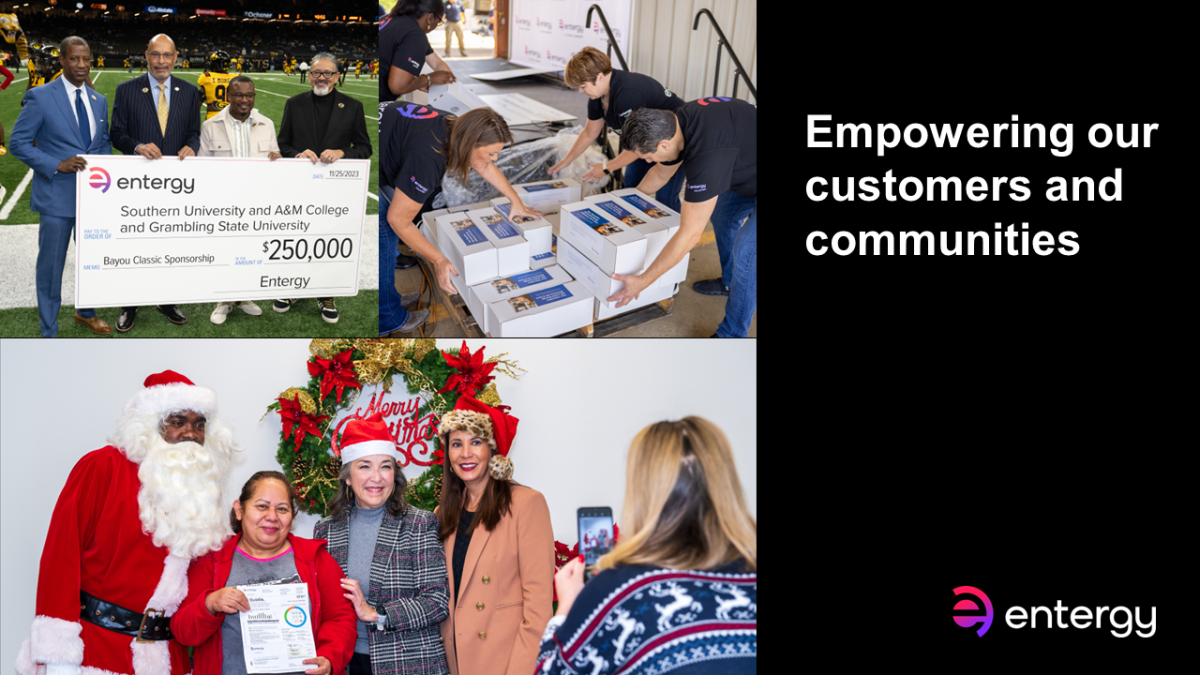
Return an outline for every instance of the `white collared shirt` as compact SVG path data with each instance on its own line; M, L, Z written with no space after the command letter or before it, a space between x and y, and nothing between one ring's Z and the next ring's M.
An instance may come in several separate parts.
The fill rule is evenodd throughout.
M75 106L76 95L75 91L82 90L82 98L84 103L84 107L87 113L90 127L90 135L92 139L96 139L96 123L95 114L92 108L91 102L92 90L85 84L79 87L72 85L65 76L60 76L59 79L64 85L68 94L69 106L78 126L79 121Z

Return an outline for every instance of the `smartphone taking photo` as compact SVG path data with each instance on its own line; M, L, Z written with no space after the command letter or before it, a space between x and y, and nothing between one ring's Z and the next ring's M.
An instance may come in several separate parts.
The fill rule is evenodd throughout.
M579 549L584 558L585 567L584 582L590 580L594 570L594 566L601 556L611 551L614 545L613 536L614 532L612 511L610 507L582 507L577 510L577 516L579 539Z

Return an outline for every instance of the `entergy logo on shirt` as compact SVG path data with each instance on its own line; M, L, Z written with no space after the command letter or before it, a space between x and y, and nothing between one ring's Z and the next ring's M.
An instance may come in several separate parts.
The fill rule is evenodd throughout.
M427 192L427 188L423 187L416 179L414 175L409 178L416 188L423 194Z

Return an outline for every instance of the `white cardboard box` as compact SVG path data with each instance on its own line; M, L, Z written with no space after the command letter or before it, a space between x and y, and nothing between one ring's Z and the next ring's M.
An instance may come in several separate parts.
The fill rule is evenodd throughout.
M488 327L493 337L550 337L583 327L593 322L593 297L578 281L565 283L486 305Z
M585 201L593 202L611 216L627 224L634 225L635 229L647 237L646 269L650 267L671 238L678 232L680 218L678 214L657 202L652 201L634 187L613 192L590 196ZM655 284L672 285L686 280L689 255L685 254L677 264L657 279Z
M482 232L477 224L464 213L451 213L437 218L439 244L442 251L449 258L467 286L474 285L498 276L497 250Z
M635 310L674 296L678 291L678 284L661 285L656 283L643 291L638 298L618 310L615 303L610 303L598 298L594 299L595 307L595 317L597 321L609 318Z
M570 243L563 239L559 239L557 246L558 250L557 258L559 266L566 270L577 281L583 285L594 297L604 300L623 288L624 283L612 279L610 275L597 266Z
M551 266L544 269L527 270L522 273L500 278L471 287L467 301L468 306L486 333L490 331L485 306L495 302L505 301L509 298L574 281L568 273L558 266Z
M604 271L609 273L636 274L645 270L647 243L645 235L626 224L615 220L593 203L584 201L562 206L559 238L570 243Z
M551 253L552 224L544 218L536 219L520 216L509 222L520 231L524 239L529 242L529 248L531 259L543 254ZM507 219L511 208L510 200L502 197L491 200L491 203L496 210ZM535 266L531 261L531 267Z
M546 213L557 213L561 205L581 201L581 186L577 181L567 178L549 180L515 185L514 188L525 205Z
M515 227L493 208L489 206L488 208L468 211L466 215L476 222L480 230L497 251L497 274L502 277L530 270L529 261L531 254L529 244L521 235L520 230Z
M441 209L425 213L422 217L423 224L419 231L429 240L437 246L438 240L438 236L436 219L442 215L446 215L450 212L445 209Z

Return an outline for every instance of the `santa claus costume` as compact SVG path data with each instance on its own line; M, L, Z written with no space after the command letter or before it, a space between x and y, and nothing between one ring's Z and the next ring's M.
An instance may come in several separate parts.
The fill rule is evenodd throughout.
M35 617L29 638L22 645L16 665L19 675L39 675L37 665L46 664L45 675L185 675L190 669L186 649L170 638L168 618L177 610L187 591L187 570L191 559L219 547L231 533L220 498L232 455L238 449L228 429L217 418L216 393L170 370L147 377L142 390L128 403L109 446L87 453L73 468L55 506L40 563ZM203 445L189 441L170 444L161 435L161 424L169 414L190 410L207 418Z

